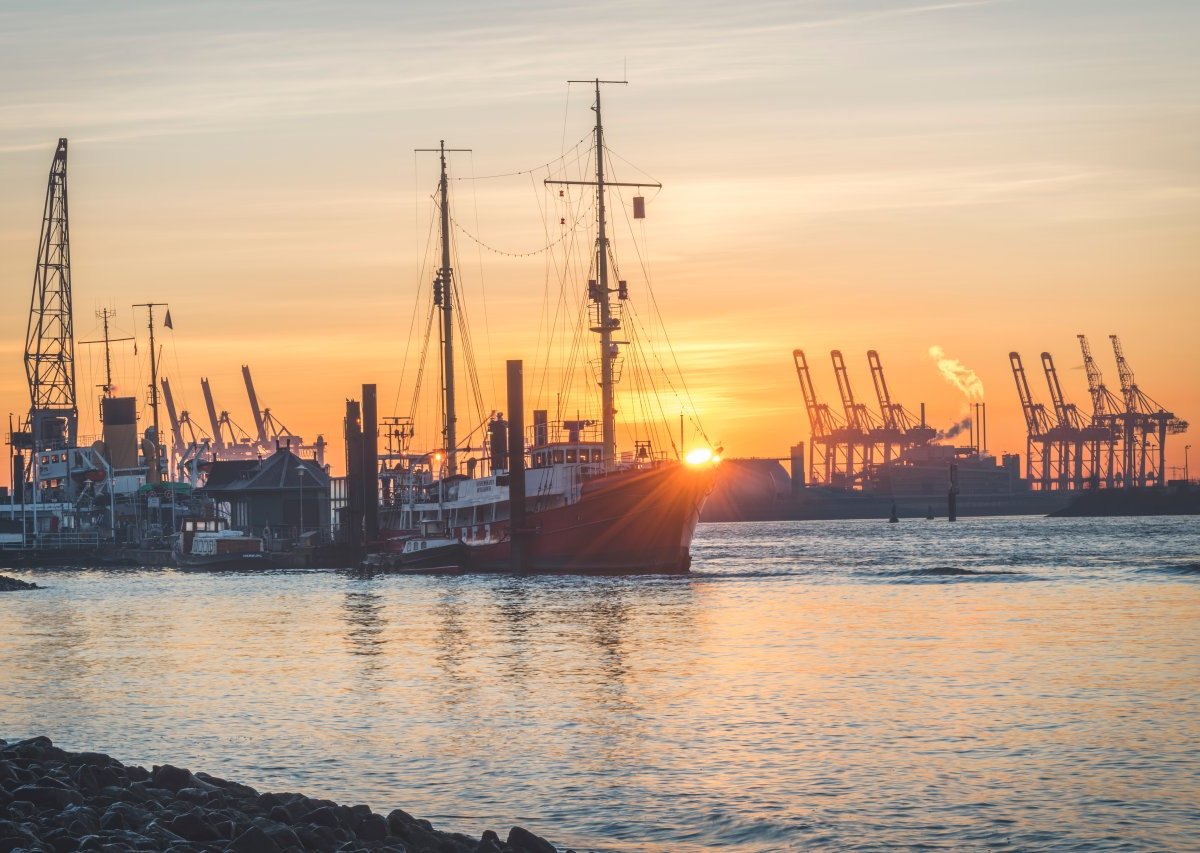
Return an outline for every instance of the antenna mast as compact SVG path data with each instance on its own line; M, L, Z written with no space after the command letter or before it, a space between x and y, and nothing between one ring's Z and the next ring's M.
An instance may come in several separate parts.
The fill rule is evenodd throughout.
M141 303L132 307L146 307L148 311L148 321L151 355L151 371L150 396L152 412L152 423L154 430L154 444L155 452L153 462L149 465L148 482L160 482L161 472L161 448L162 444L159 428L157 359L153 311L153 307L166 307L167 303Z
M102 320L103 326L103 339L95 341L82 341L81 344L96 344L103 343L105 347L105 357L106 383L101 387L104 392L104 397L109 398L113 397L113 389L111 365L111 343L133 340L133 337L127 337L112 339L109 334L110 330L109 320L117 314L114 310L106 308L96 311L96 317Z
M457 473L457 449L453 333L454 326L453 307L454 282L450 258L448 182L446 153L451 152L468 152L472 149L446 149L443 139L437 149L415 149L420 152L436 152L440 157L439 201L440 211L441 262L434 284L434 303L442 312L441 337L442 347L444 419L443 435L447 456L447 469L451 475Z

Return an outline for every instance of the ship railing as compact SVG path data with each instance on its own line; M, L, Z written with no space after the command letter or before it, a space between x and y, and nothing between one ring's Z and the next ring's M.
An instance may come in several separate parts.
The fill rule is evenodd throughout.
M101 541L100 533L96 531L76 531L70 532L43 533L34 537L29 537L32 546L39 548L62 550L85 550L97 548Z

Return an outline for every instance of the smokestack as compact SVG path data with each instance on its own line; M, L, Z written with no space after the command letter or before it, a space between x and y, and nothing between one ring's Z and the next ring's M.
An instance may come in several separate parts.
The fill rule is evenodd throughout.
M378 539L379 530L378 467L378 436L377 393L376 384L362 384L362 448L361 452L364 534L367 543Z
M362 530L362 459L363 455L360 406L358 401L347 400L344 427L347 478L346 489L347 501L342 522L344 540L353 547L360 547L363 541Z
M805 443L801 442L791 447L791 491L793 497L797 497L801 492L805 485L805 470L804 466L805 448Z
M101 399L101 416L103 423L103 440L105 444L110 464L114 469L129 469L136 468L138 464L138 448L136 414L136 399L132 397L107 397Z
M516 573L525 569L525 550L527 534L524 529L526 503L523 422L523 362L519 360L507 360L507 382L509 417L509 454L510 560L510 569Z

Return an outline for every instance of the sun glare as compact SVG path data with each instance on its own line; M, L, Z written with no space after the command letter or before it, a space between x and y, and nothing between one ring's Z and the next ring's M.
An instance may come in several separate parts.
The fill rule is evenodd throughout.
M692 449L687 453L685 457L686 462L691 465L702 465L713 460L713 453L710 448L703 447Z

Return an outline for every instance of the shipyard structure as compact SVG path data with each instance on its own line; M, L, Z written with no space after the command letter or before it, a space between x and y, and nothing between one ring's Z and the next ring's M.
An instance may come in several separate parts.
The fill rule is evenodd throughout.
M917 415L893 398L877 350L866 352L877 408L856 397L842 351L829 353L841 405L832 406L820 397L806 351L795 349L793 359L808 420L809 440L792 446L787 458L725 459L721 479L702 516L705 521L864 518L907 516L1042 514L1063 511L1084 493L1112 490L1139 492L1166 488L1169 480L1165 463L1168 439L1186 431L1188 424L1139 389L1116 335L1110 336L1120 381L1120 395L1108 391L1085 335L1078 335L1091 399L1091 411L1086 413L1065 397L1051 353L1040 354L1051 406L1038 402L1018 352L1008 356L1028 434L1024 453L989 453L987 441L987 404L980 399L966 400L967 417L941 432L927 425L924 404ZM1137 500L1135 504L1158 505L1162 502Z
M99 387L99 429L81 429L76 371L68 193L68 140L59 139L49 173L30 303L24 358L31 407L23 417L8 424L10 489L0 489L0 550L8 561L41 563L91 561L178 564L188 561L193 543L198 552L239 556L254 554L274 562L310 564L316 550L337 538L323 437L309 445L259 405L248 366L241 368L252 413L253 434L241 429L225 410L217 410L207 378L201 381L211 433L177 407L168 379L159 375L159 347L155 333L173 326L167 304L148 301L132 308L145 312L150 344L150 376L145 400L115 393L112 345L133 338L113 336L111 324L116 312L106 308L96 314L103 328L102 339L78 343L104 345L105 376ZM164 400L171 432L166 437L160 427L160 400ZM149 415L140 425L139 409Z

